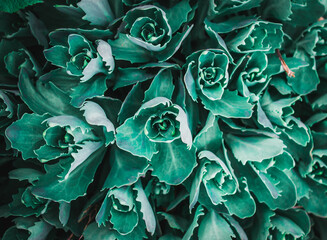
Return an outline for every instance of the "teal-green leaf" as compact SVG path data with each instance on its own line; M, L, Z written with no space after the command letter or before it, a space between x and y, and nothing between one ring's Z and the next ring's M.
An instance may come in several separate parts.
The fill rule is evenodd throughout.
M226 134L225 137L227 144L231 149L235 158L242 162L244 164L249 161L257 162L261 162L262 160L271 158L276 156L282 153L285 146L282 140L279 139L261 135L257 136L239 136L230 134Z
M139 157L133 155L128 152L122 150L116 146L112 146L110 152L109 163L110 161L110 171L107 177L103 186L103 189L108 188L106 189L111 189L115 187L121 187L125 185L130 185L134 183L138 180L141 175L145 174L149 164L148 163L147 159Z
M224 204L228 210L229 213L243 219L244 218L250 217L254 215L256 210L256 205L254 200L249 191L247 184L247 183L243 178L243 181L239 181L240 187L236 192L235 194L223 196Z
M223 135L219 128L218 123L217 116L216 118L213 114L209 113L207 120L204 127L202 129L196 136L194 139L194 144L196 147L198 151L207 150L211 151L212 152L217 152L221 146L222 139L222 135Z
M63 92L50 81L47 79L42 80L42 77L35 83L29 75L26 69L22 69L19 78L19 82L18 86L23 100L28 106L31 109L36 113L40 114L49 113L53 115L72 114L79 115L78 109L74 108L70 103L70 97Z
M84 196L89 185L94 180L94 176L97 169L102 160L105 150L104 148L100 148L89 157L88 161L76 168L66 179L65 178L57 176L63 173L63 169L68 167L64 167L67 163L64 164L60 162L54 165L46 165L47 174L41 177L39 181L35 185L33 188L32 193L37 196L55 201L69 202L76 199L81 196Z
M117 132L116 136L116 140L117 146L123 150L127 151L136 156L148 158L146 159L151 160L152 156L157 152L156 147L154 142L151 142L144 132L144 125L146 120L142 119L145 117L137 117L134 119L133 117L126 120L123 125L122 125L116 129Z
M113 230L103 226L99 227L98 228L97 224L94 222L87 226L87 227L83 233L83 236L85 240L113 240L117 239L117 233Z
M46 114L41 116L36 114L24 114L22 118L14 123L6 129L6 135L11 143L12 147L22 152L23 159L38 157L34 151L40 147L44 141L43 138L43 132L46 128L46 125L42 122L47 118Z
M116 210L113 206L110 210L110 214L111 216L110 221L113 225L113 229L117 230L120 234L125 235L131 233L137 225L139 220L138 217L138 213L137 215L136 209L132 209L131 211L123 212Z
M35 222L33 226L28 228L28 230L30 233L29 240L43 240L47 239L47 237L50 231L52 230L53 226L43 220L37 222Z
M229 118L250 118L252 114L252 111L253 105L249 103L249 98L239 96L236 91L230 91L225 89L222 98L219 100L212 101L203 95L201 95L201 99L204 105L204 107L210 111L215 115L217 115Z
M200 205L199 205L196 210L194 214L193 219L182 240L189 240L194 239L195 235L195 232L199 225L199 219L202 218L203 215L205 215L204 210L204 208Z
M83 115L88 123L91 125L95 126L99 126L103 128L103 132L105 137L106 146L110 145L109 144L114 142L115 127L114 126L112 122L107 118L106 114L100 105L92 101L86 101L80 109L84 111Z
M198 234L199 240L206 240L210 239L225 240L231 239L236 236L235 235L229 224L228 224L224 218L213 210L210 210L205 216L201 222L199 228Z
M112 48L113 56L114 54L116 60L124 60L129 61L132 63L140 63L151 62L154 58L150 53L150 52L143 48L131 42L125 34L120 33L118 38L115 40L110 40L108 41L110 45Z
M297 69L294 70L295 77L287 77L287 81L288 83L293 89L296 93L303 95L307 94L317 89L317 87L320 81L319 77L316 70L316 61L314 57L315 56L310 56L304 51L296 51L294 55L294 57L298 58L305 62L309 64L309 66ZM306 80L310 79L310 81Z
M142 213L142 217L145 223L147 231L152 235L153 235L156 229L156 220L154 212L146 195L140 181L139 181L135 184L134 188L137 192L137 196L135 199L136 201L140 203L140 212Z
M76 4L85 12L85 17L84 15L83 19L89 21L91 25L106 27L109 25L114 18L114 15L107 0L100 0L95 2L91 0L82 0Z
M59 219L63 226L67 226L66 225L68 222L70 216L71 208L71 204L69 203L63 202L59 202Z
M217 23L210 22L207 18L204 22L208 29L209 28L213 30L214 32L222 34L230 32L235 30L238 29L246 27L257 21L257 17L249 16L251 17L243 16L238 16L236 17L230 18L225 21Z
M189 0L181 0L183 1L179 1L177 4L170 8L165 11L166 13L167 19L172 31L172 33L176 32L180 27L182 24L186 22L188 18L188 14L192 11L192 9L189 3Z
M43 2L43 0L3 0L0 5L0 12L4 12L13 13L25 8L28 6Z
M146 102L154 98L159 97L165 97L169 99L171 99L174 90L173 77L170 69L162 69L156 76L153 80L149 88L145 93L144 102Z
M274 167L269 168L264 172L258 170L254 167L249 166L244 169L243 173L246 178L248 182L249 190L254 193L257 198L259 202L263 202L267 204L270 209L287 209L294 206L296 202L296 190L294 184L286 174L282 171Z
M118 119L120 123L122 123L128 118L132 117L141 106L144 98L144 92L143 92L141 84L138 83L133 86L133 87L127 95L124 101L118 114Z
M60 45L57 45L48 49L44 50L44 55L46 59L54 65L57 66L65 68L67 64L67 63L70 59L70 54L69 56L68 48L64 46Z
M195 149L194 147L189 150L185 144L180 140L178 139L170 143L157 143L158 151L152 158L151 163L153 170L152 175L157 176L161 181L171 185L177 185L181 183L189 176L196 165L197 165L196 160Z
M9 172L9 174L8 174L10 179L16 179L20 181L26 180L31 183L39 179L39 177L43 175L43 173L42 172L32 168L17 168L19 169L15 169Z
M155 55L159 62L163 62L166 61L172 57L179 49L181 45L184 40L189 34L191 31L193 27L193 25L190 25L185 31L181 33L176 33L168 44L166 48L159 52Z
M133 67L129 68L119 68L116 72L114 90L118 89L119 88L142 82L151 79L156 75L151 72L152 71L147 71L146 69L142 69Z

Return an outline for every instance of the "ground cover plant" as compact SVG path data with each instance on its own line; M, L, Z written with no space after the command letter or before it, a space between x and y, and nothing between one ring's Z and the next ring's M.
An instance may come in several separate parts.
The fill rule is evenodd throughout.
M18 1L2 0L0 4L0 158L1 183L0 215L3 228L1 235L3 240L83 239L90 240L116 239L121 240L156 239L165 240L214 239L265 240L310 240L327 239L327 29L327 0L22 0Z

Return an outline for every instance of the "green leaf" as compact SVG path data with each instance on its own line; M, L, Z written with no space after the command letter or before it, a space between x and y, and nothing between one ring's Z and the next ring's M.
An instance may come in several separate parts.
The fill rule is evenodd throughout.
M307 94L317 89L317 85L318 85L320 81L316 69L316 62L314 58L314 56L310 56L304 51L296 51L294 55L294 57L298 58L305 62L309 64L309 65L310 66L297 69L294 70L295 77L287 77L287 81L288 83L293 89L296 93L303 95ZM308 78L312 80L308 81L307 80Z
M268 159L276 156L282 153L285 146L281 140L277 138L273 138L266 136L261 135L257 136L238 136L230 134L226 134L225 139L228 145L231 149L235 158L245 164L249 161L254 162L261 162L265 159Z
M50 231L52 230L53 226L42 220L38 222L35 222L34 226L33 226L27 229L31 233L28 239L29 240L43 240L47 239L47 237Z
M147 231L152 235L153 235L156 229L156 219L152 208L146 196L143 188L140 181L139 181L135 184L134 188L137 192L137 196L135 200L139 202L141 207L140 208L140 212L142 213L143 217L142 217L145 223Z
M204 214L205 216L204 209L201 205L199 205L196 210L194 216L193 220L185 234L182 240L189 240L194 238L195 230L198 228L199 224L199 220Z
M82 0L76 4L78 5L77 6L81 8L85 13L85 15L82 19L89 21L91 25L106 27L109 25L114 18L114 15L107 0L102 0L94 2L95 1L89 0Z
M119 88L131 85L137 83L143 82L147 80L151 79L156 75L145 69L143 69L131 67L132 68L118 68L115 79L116 79L116 81L114 86L114 90L118 89Z
M0 12L4 12L13 13L32 5L43 2L43 0L20 0L22 1L14 0L3 0L1 3L0 8Z
M35 169L31 168L17 168L19 169L15 169L9 172L9 174L8 174L10 179L16 179L20 181L26 180L30 183L34 182L34 181L39 179L43 174L43 173Z
M205 108L212 112L215 115L217 115L229 118L250 118L252 114L252 110L253 106L249 102L249 98L239 96L236 91L230 91L225 89L222 98L219 100L212 101L203 95L200 96Z
M157 143L158 151L152 158L151 163L153 170L152 175L156 176L162 181L168 184L173 185L177 185L183 182L191 173L197 164L196 161L195 148L187 149L187 146L181 141L178 139L170 143Z
M192 9L189 3L189 0L184 0L177 3L177 4L170 8L166 10L165 10L168 21L169 26L170 25L172 32L173 33L177 31L183 23L185 23L188 19L188 15L192 10Z
M22 118L14 123L6 129L6 135L11 143L12 147L22 152L23 159L33 158L38 157L34 151L40 147L44 142L43 137L43 133L47 126L43 122L47 119L48 115L42 115L42 116L35 114L24 114ZM28 128L25 126L29 126Z
M204 22L206 26L206 27L212 29L214 32L224 34L222 33L227 33L235 30L238 29L246 27L252 24L257 21L257 17L249 16L251 17L243 16L238 16L236 17L230 18L227 20L222 22L216 23L211 22L207 19L206 18Z
M46 59L54 65L57 66L65 68L67 64L70 59L70 54L69 56L68 48L64 46L60 45L57 45L49 49L44 50L44 55Z
M144 127L146 119L143 117L138 117L134 118L130 118L125 121L123 125L122 125L115 130L117 131L116 138L116 143L119 148L139 157L144 157L151 161L152 156L157 152L156 147L154 142L151 142L144 132Z
M124 60L129 61L132 63L140 63L151 62L153 58L155 57L151 56L150 52L143 48L137 45L130 41L126 35L126 34L119 33L119 37L115 40L110 40L108 41L110 45L112 48L113 56L114 54L116 60Z
M71 208L71 204L69 203L63 202L59 202L59 219L63 226L67 226L66 225L68 222L70 216Z
M187 30L182 33L176 33L175 35L168 44L166 48L155 55L159 62L163 62L167 60L173 56L179 49L181 45L184 40L189 34L193 27L193 25L191 25L191 26L187 28Z
M272 226L271 219L271 218L276 214L272 211L265 205L260 204L257 208L257 212L255 216L254 215L254 220L257 224L257 226L250 229L250 239L257 240L267 239L269 236L269 231Z
M77 107L81 107L81 106L86 99L90 99L94 97L100 96L104 96L105 91L107 90L107 86L106 82L107 78L104 76L95 76L90 79L84 82L79 83L70 90L72 90L70 94L69 95L71 98L71 102L72 106Z
M186 88L193 101L197 101L198 96L196 90L195 79L193 77L192 72L192 68L194 64L194 62L193 61L188 64L186 72L184 76L184 82L186 86Z
M215 239L224 240L232 239L232 237L236 237L235 236L230 226L226 221L226 220L213 210L210 210L205 216L201 222L198 233L199 240Z
M188 224L188 222L183 218L177 215L177 216L164 212L159 212L157 213L160 219L161 218L162 218L166 220L171 228L181 230L179 231L185 232L187 228Z
M121 187L126 185L130 185L136 182L139 178L141 176L145 173L148 168L148 163L147 159L139 157L133 155L128 152L121 150L116 146L112 146L110 151L110 155L109 159L110 163L110 171L105 181L103 188L104 189L106 188L111 189L115 187Z
M165 97L169 99L171 99L174 90L173 77L171 71L168 69L163 69L156 75L151 84L149 88L145 93L144 102L146 102L154 98L159 97Z
M196 136L194 139L194 144L196 147L198 151L207 150L211 151L212 152L217 152L221 146L222 138L223 135L219 128L217 119L213 114L209 113L207 120L204 127L202 129Z
M140 84L138 83L136 84L135 84L126 97L119 112L118 117L120 123L122 123L128 118L132 117L141 106L144 98L144 93Z
M259 202L263 202L267 204L270 209L287 209L294 206L296 202L296 191L295 187L293 183L285 173L274 167L270 167L264 172L256 169L256 167L251 166L247 165L246 169L242 172L247 180L250 191L254 193L257 198Z
M243 181L239 181L240 185L238 190L237 190L235 194L223 196L224 204L228 210L229 214L234 215L238 217L243 219L244 218L250 217L254 215L256 211L256 205L254 200L249 191L245 178L243 178Z
M257 21L248 26L243 28L238 31L235 31L228 35L226 39L226 43L229 49L234 52L239 53L247 53L257 51L262 51L268 53L273 53L275 50L280 48L283 41L284 34L282 28L282 24L280 24L264 21Z
M81 196L85 196L87 188L92 181L93 183L94 176L97 169L102 160L103 156L105 152L103 148L99 148L96 152L92 153L88 160L72 171L68 178L64 179L62 176L58 176L63 173L63 170L67 168L67 163L61 162L54 165L44 165L47 172L44 176L43 175L33 188L32 193L37 196L55 201L71 202Z
M48 37L49 32L45 24L39 19L31 12L27 12L26 19L28 20L28 24L30 28L32 35L35 37L39 44L46 48L48 47L48 40L47 35Z
M89 161L93 160L92 159L91 155L97 151L103 144L102 142L88 141L84 141L83 144L79 145L82 148L80 149L79 149L75 152L71 153L71 155L74 160L71 164L69 168L67 173L65 175L64 180L67 180L74 170L85 162ZM89 159L90 158L91 158L91 160Z
M70 98L62 91L51 82L46 79L43 80L42 77L35 83L29 75L26 69L22 68L20 73L18 86L21 94L21 97L31 110L32 109L35 113L40 114L49 113L53 115L72 114L79 115L77 109L70 105Z
M10 240L14 239L19 240L23 240L28 239L29 235L28 232L17 228L13 226L13 227L8 228L5 232L2 238L4 240Z
M98 227L96 223L94 222L90 224L89 224L83 233L84 239L87 240L115 240L117 236L117 233L114 231L106 227L102 226L103 227Z
M114 142L114 138L115 130L113 123L107 118L106 114L99 104L96 103L92 101L86 101L80 109L84 111L83 115L88 123L91 125L95 126L99 126L103 128L103 130L105 137L106 146L110 145L109 144Z
M112 209L111 207L110 214L111 216L110 221L113 225L113 229L117 230L121 235L125 235L131 233L137 225L138 223L138 214L137 214L135 209L134 209L131 211L126 212L122 212L117 210L113 207Z

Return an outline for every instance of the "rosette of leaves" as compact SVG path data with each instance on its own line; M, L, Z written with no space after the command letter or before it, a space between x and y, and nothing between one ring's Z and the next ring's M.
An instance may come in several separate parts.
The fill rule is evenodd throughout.
M94 76L101 73L107 75L113 72L115 67L115 63L113 58L111 54L111 49L110 45L106 42L102 40L97 40L97 47L95 48L90 41L87 40L84 36L77 34L70 34L67 39L67 45L56 45L44 51L45 58L54 65L66 69L67 73L71 75L80 77L81 81L84 82L90 80Z
M296 44L296 49L294 53L294 57L298 58L308 63L308 66L294 71L295 78L288 78L288 83L293 89L297 94L307 94L317 89L317 87L320 81L317 71L316 62L318 58L326 56L327 52L326 45L326 32L327 20L323 20L317 22L313 24L304 31L301 35ZM307 77L311 79L311 81L306 81Z
M312 171L307 175L318 183L326 186L327 182L326 175L327 165L327 153L325 149L325 145L327 141L327 113L316 113L310 118L306 122L307 125L311 127L311 132L313 139L314 144L313 145L313 150L312 152L313 156L312 167Z
M306 147L310 147L311 143L311 139L308 127L298 118L294 117L294 111L292 107L300 98L298 97L281 97L277 92L274 96L270 94L268 89L263 95L260 100L260 105L258 105L258 122L261 126L272 129L274 131L279 134L281 133L280 137L287 144L288 150L297 161L304 158L301 154L302 151L300 149L304 149ZM305 153L308 151L303 151Z
M310 134L313 139L313 144L310 145L308 149L313 153L307 156L305 160L302 164L299 164L299 168L297 171L293 171L291 176L293 181L297 186L298 198L299 205L304 207L305 210L313 213L316 215L325 217L327 211L323 204L324 201L326 201L326 195L324 194L326 191L326 152L325 147L327 138L326 135L326 119L327 115L324 113L316 113L310 118L306 121L306 125L311 128Z
M66 39L60 39L64 44L62 45L58 44L44 51L45 58L54 65L62 68L70 75L80 79L80 81L75 81L75 86L72 87L70 96L72 97L72 104L77 107L81 106L85 98L90 97L103 95L107 89L106 80L110 79L115 67L115 62L111 52L111 47L106 41L100 40L96 40L96 47L94 47L92 43L83 36L78 34L73 33L68 35ZM63 75L61 71L59 69L52 74L54 79L58 74ZM56 32L51 35L55 36ZM80 97L84 95L85 97Z
M248 53L257 51L261 51L265 53L271 53L275 52L275 49L279 49L283 41L283 37L284 35L281 24L258 20L254 22L249 25L241 26L242 28L238 26L236 27L237 31L232 31L225 39L226 44L229 50L236 53ZM248 24L250 21L244 21ZM234 23L236 25L240 23Z
M221 159L211 152L206 150L199 152L198 157L200 161L199 167L193 180L190 192L190 209L192 209L198 200L203 205L209 208L216 209L222 212L228 212L242 218L249 217L255 213L255 203L249 192L245 179L237 178L232 170L230 170L231 164Z
M134 63L157 61L165 61L175 54L182 42L188 35L191 30L191 27L182 32L178 32L182 25L184 23L188 21L188 13L192 10L187 0L185 0L166 11L156 6L151 5L147 5L136 7L127 12L123 19L123 31L116 40L109 40L109 42L112 47L115 58L119 60L125 60ZM177 10L180 14L175 15Z
M253 219L252 226L248 233L249 239L259 240L260 239L309 239L310 223L310 219L308 215L304 210L300 209L291 209L284 211L272 211L266 206L262 204L258 206L257 212Z
M260 94L265 89L269 82L269 76L267 72L268 66L268 59L267 55L261 52L255 52L255 53L247 55L241 58L231 74L231 81L235 81L237 88L242 94L243 96L247 97L251 96L251 101L257 101Z
M117 128L116 143L119 148L139 157L143 157L149 160L153 169L152 174L158 177L160 181L173 185L181 184L190 174L196 164L195 157L195 150L192 146L192 135L189 127L186 113L181 107L173 103L168 99L164 97L157 97L144 103L133 116L127 119L121 126ZM169 173L165 172L169 169Z
M218 121L226 148L231 150L226 152L235 175L239 178L245 178L249 191L255 195L259 202L264 202L272 209L287 209L295 205L297 198L296 189L289 176L288 171L293 169L294 165L294 160L290 154L284 150L286 147L283 142L277 135L270 132L257 129L253 129L235 124L235 122L229 119L223 119ZM212 122L208 127L207 132L203 137L210 134L216 127L217 122ZM214 142L210 141L213 146Z
M228 70L229 68L229 58L222 50L210 49L208 50L195 52L188 57L186 65L187 69L184 78L186 88L193 101L197 101L198 98L200 98L205 108L214 114L226 117L232 117L247 118L251 117L252 111L252 105L248 103L249 99L248 98L239 96L236 91L232 91L228 90L229 76Z
M111 235L119 239L143 239L147 236L146 231L153 236L156 226L156 221L154 213L150 204L146 196L140 181L131 186L126 186L109 190L96 217L96 221L99 226L104 225L111 233Z
M43 197L49 198L57 201L60 200L70 201L85 193L85 189L93 178L96 168L92 171L90 171L88 176L81 180L79 188L75 191L67 192L56 192L49 190L57 187L64 186L69 183L72 184L72 179L77 178L76 173L80 171L84 171L90 164L98 165L102 159L100 156L104 153L104 148L114 141L114 135L115 131L114 126L107 117L105 112L100 105L92 101L87 101L82 108L84 118L68 115L55 116L32 114L25 114L18 120L6 129L6 135L13 147L21 152L23 159L36 158L42 163L55 162L56 164L45 165L47 174L43 176L33 189L33 194ZM59 171L52 180L51 175L57 171ZM47 190L41 189L46 182L45 188L50 188ZM57 186L51 186L50 182ZM27 123L30 127L26 128ZM59 179L57 175L60 175Z

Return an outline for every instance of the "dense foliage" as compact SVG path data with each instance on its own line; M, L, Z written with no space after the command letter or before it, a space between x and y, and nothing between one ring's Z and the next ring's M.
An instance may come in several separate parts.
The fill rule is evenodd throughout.
M327 239L327 19L327 0L60 0L1 0L0 5L0 150L1 182L0 215L3 219L3 240L20 239L38 240L49 239L123 240L154 239L166 240L191 239L310 240Z

